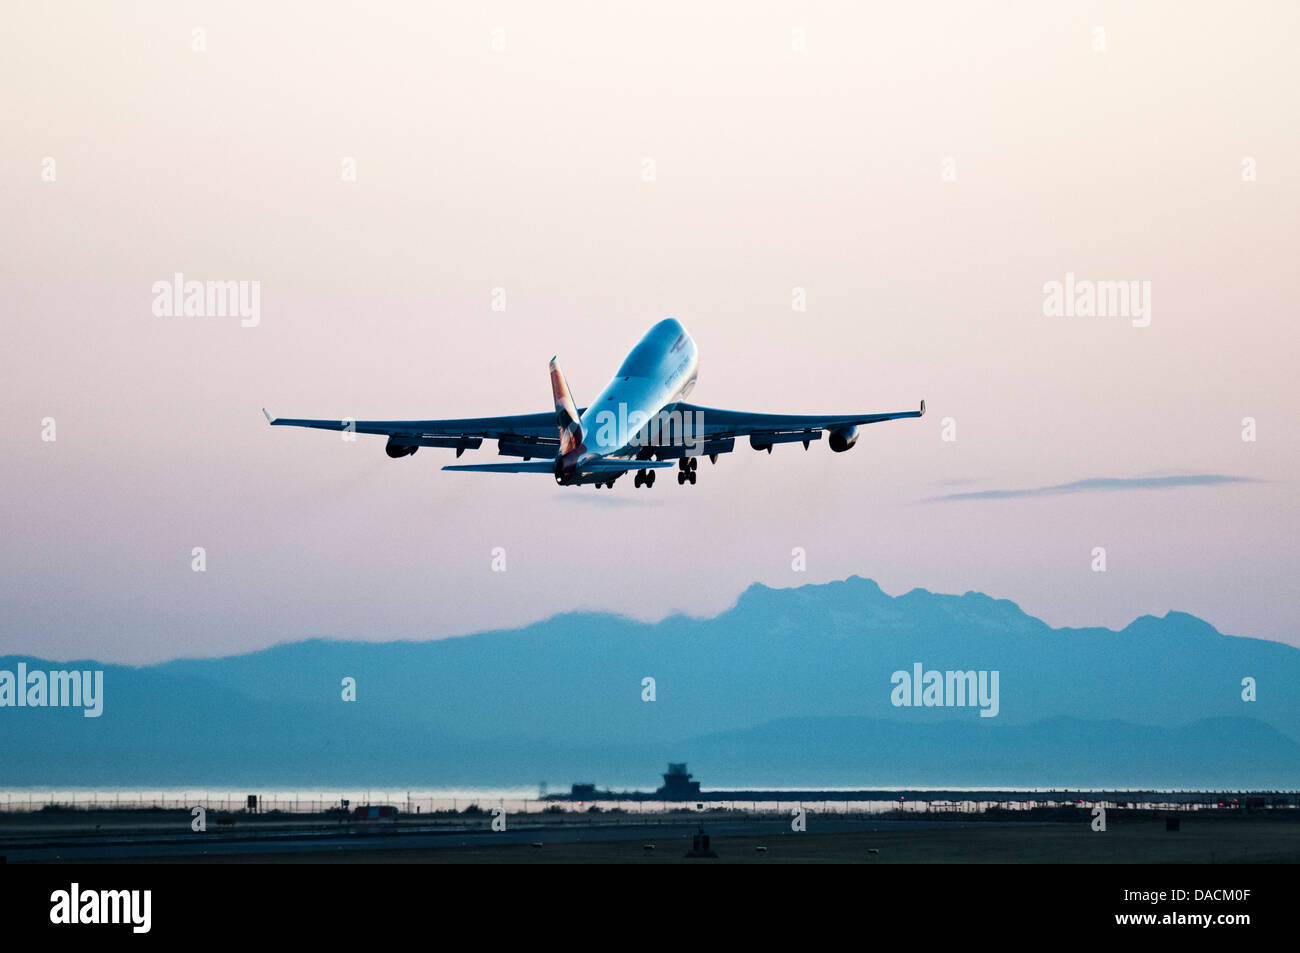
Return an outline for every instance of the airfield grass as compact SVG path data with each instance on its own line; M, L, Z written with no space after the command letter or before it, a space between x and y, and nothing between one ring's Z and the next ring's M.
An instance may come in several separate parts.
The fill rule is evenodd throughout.
M661 836L651 840L549 844L540 835L541 847L524 844L403 848L157 859L169 862L249 863L581 864L586 863L638 864L799 863L925 864L1022 863L1104 864L1157 863L1187 864L1300 863L1300 822L1222 820L1183 820L1181 831L1168 832L1162 821L1136 821L1110 825L1106 832L1092 832L1088 823L981 826L820 834L811 832L756 836L716 836L711 839L717 859L686 858L691 839L678 836Z

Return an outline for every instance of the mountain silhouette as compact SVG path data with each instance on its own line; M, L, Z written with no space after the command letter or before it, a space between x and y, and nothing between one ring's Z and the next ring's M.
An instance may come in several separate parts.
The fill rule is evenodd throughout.
M654 788L664 761L688 759L707 788L926 785L1298 787L1300 779L1300 650L1280 643L1229 636L1190 614L1141 617L1123 629L1050 627L1010 602L973 592L958 596L916 590L891 598L873 580L858 578L782 590L752 585L731 609L707 620L677 615L652 624L608 614L571 612L516 629L422 642L371 643L312 639L234 657L178 660L141 667L0 657L2 670L103 668L104 715L87 719L76 709L0 707L0 786L524 785L591 780L610 786ZM891 675L919 663L928 669L999 672L998 715L981 719L977 707L899 707L891 702ZM343 702L341 680L356 679L356 702ZM1257 701L1243 701L1242 681L1256 682ZM654 678L655 701L643 701L645 678Z

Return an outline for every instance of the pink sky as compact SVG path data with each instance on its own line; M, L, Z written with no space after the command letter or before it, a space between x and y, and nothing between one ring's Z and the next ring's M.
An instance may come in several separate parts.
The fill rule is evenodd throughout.
M560 12L529 4L466 5L455 13L412 5L152 3L8 9L0 36L5 330L0 366L11 430L0 466L0 651L133 662L236 652L296 638L422 639L516 624L581 607L646 617L720 612L752 581L783 587L864 574L895 595L915 587L1007 597L1053 625L1124 625L1141 613L1194 612L1226 632L1300 643L1294 624L1297 574L1296 211L1300 206L1300 68L1290 46L1300 19L1295 5L941 4L859 11L846 4L585 5ZM548 411L547 359L557 353L579 404L597 393L644 330L669 315L690 329L702 353L696 403L790 413L904 410L927 398L928 416L867 427L853 452L745 449L702 467L697 487L558 488L546 477L441 473L450 450L389 461L381 439L267 428L260 407L284 416L417 418ZM1044 317L1042 287L1070 271L1080 279L1151 281L1152 321ZM261 319L154 317L151 287L179 270L192 279L261 281ZM938 494L1180 474L1223 474L1257 483L929 503ZM1107 547L1108 572L1090 571L1093 547ZM207 572L191 572L192 547L207 549ZM356 158L357 182L341 181L341 158ZM507 572L491 572L492 548L506 548ZM806 288L807 312L791 311L792 288ZM1241 441L1242 418L1257 419L1258 440ZM807 572L791 571L792 548L807 550ZM492 311L492 288L505 287L507 310ZM957 441L941 441L943 418L955 418ZM57 441L41 440L43 418L56 419ZM1253 157L1258 180L1242 182L1243 158ZM43 158L55 159L56 181L41 181Z

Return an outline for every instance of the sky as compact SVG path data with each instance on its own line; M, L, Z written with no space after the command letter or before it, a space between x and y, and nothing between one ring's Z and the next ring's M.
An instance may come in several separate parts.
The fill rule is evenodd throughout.
M1296 5L1167 3L862 5L842 3L479 4L90 2L6 7L0 15L0 190L4 332L0 372L10 432L0 459L0 652L130 663L234 653L316 636L373 640L444 638L590 608L647 619L721 612L752 582L781 587L868 575L889 592L983 590L1057 626L1123 626L1144 613L1193 612L1227 633L1300 644L1294 621L1299 564L1295 387L1300 66L1290 47L1300 16ZM835 414L929 408L926 417L868 426L850 453L789 446L702 462L697 486L557 487L549 477L441 472L452 450L389 460L381 438L268 427L260 408L284 417L428 418L549 411L548 359L557 354L579 405L601 390L639 336L665 316L681 320L701 349L695 403L738 410ZM180 272L189 280L259 282L258 317L156 315L154 286ZM1138 282L1147 316L1046 314L1050 282Z

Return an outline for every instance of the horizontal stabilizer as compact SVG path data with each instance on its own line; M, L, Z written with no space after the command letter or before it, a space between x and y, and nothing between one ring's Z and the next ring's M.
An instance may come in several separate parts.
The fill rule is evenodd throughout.
M545 473L550 474L554 472L554 461L549 459L539 460L474 464L450 465L442 467L442 470L508 473Z
M554 473L554 459L525 461L454 465L443 466L442 470L507 473ZM650 461L603 459L598 459L585 462L580 467L581 472L594 473L609 473L628 472L638 470L670 467L676 464L671 461Z
M579 468L585 472L625 472L643 469L651 469L671 467L677 465L672 461L645 461L633 460L601 459L583 463Z

